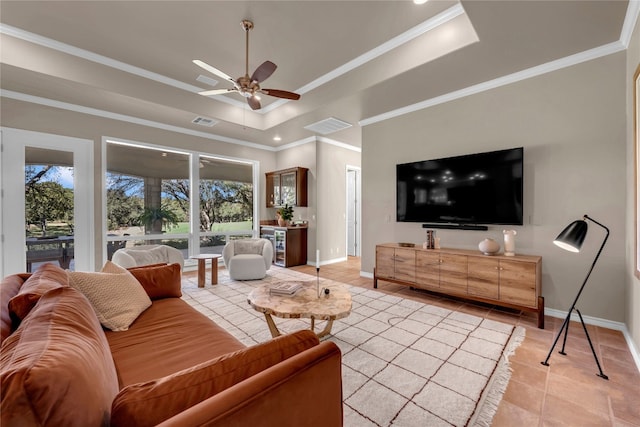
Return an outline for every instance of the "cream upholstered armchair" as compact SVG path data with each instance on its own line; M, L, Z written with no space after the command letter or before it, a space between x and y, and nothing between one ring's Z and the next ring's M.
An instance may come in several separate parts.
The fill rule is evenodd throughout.
M182 269L184 266L184 257L181 251L173 247L166 245L140 245L129 248L124 248L116 250L113 254L112 262L124 268L128 268L159 263L179 263Z
M271 241L266 239L240 239L229 241L223 249L222 254L225 266L229 272L230 278L234 280L252 280L261 279L266 276L266 271L270 268L273 258L273 247Z

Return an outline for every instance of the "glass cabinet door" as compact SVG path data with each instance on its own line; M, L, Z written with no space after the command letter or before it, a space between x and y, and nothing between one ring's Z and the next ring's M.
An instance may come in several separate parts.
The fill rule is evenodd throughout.
M281 174L281 204L283 205L287 204L294 207L297 203L296 196L296 174L297 173L293 172Z
M281 203L282 199L281 194L281 188L280 175L274 175L273 178L273 190L274 206L279 206L283 203Z

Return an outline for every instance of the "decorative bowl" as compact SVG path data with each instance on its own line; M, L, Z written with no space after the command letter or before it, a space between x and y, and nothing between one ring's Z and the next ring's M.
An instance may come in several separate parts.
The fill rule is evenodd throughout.
M494 255L498 253L500 249L500 245L495 240L487 238L487 239L482 240L479 244L479 250L485 255Z

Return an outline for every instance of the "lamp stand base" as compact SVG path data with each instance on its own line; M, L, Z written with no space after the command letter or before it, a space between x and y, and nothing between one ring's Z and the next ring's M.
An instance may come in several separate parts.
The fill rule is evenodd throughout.
M593 355L597 366L599 371L596 375L608 381L608 376L604 374L598 359L587 329L582 316L580 312L576 307L572 307L564 321L562 327L558 333L550 350L545 360L541 364L545 366L549 366L548 362L553 351L561 335L564 330L564 335L562 349L558 352L563 355L566 355L565 349L570 319L573 309L577 312L586 336Z

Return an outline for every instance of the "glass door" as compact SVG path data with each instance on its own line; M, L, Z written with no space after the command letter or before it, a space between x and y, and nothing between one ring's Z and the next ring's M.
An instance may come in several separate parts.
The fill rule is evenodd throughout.
M25 151L24 183L25 193L25 216L24 220L26 240L26 272L33 272L42 264L48 262L58 263L64 269L74 270L75 265L74 258L74 183L73 152L32 147L26 146Z
M4 196L2 200L1 213L2 251L0 275L4 276L15 273L36 270L39 265L49 262L59 265L64 269L94 271L94 249L93 210L91 194L93 190L93 141L14 129L3 128L1 132L3 149L0 160L2 166L1 185Z
M286 267L286 231L282 230L274 230L275 242L275 260L274 264L281 266Z

